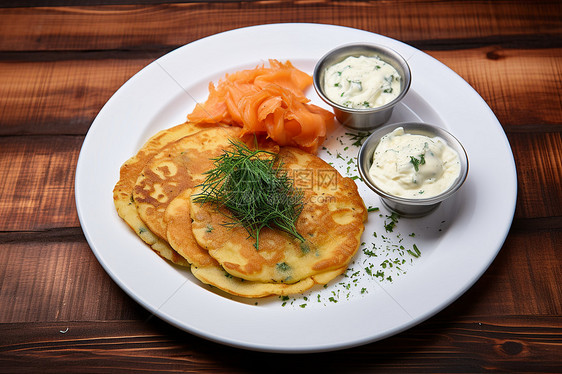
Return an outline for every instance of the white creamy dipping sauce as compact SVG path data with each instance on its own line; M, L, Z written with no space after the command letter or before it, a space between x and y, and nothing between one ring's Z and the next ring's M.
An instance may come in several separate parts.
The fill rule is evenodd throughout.
M373 157L373 163L369 171L370 176L378 187L389 194L400 197L421 199L436 196L448 189L456 180L460 174L461 167L459 155L441 137L430 137L422 135L405 133L403 127L399 127L390 133L383 136L375 150Z
M358 56L360 57L349 56L344 60L327 68L324 77L324 90L327 97L332 101L346 107L358 109L366 109L380 107L394 100L401 93L401 77L397 70L391 65L387 63L377 56Z

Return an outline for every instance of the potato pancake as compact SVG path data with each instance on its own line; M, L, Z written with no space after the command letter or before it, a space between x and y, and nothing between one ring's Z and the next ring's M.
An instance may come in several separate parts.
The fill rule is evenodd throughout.
M282 147L278 153L284 169L293 180L296 187L304 191L304 208L296 222L297 231L305 238L304 242L280 230L266 227L262 230L259 237L259 251L255 245L255 241L243 226L225 226L228 212L218 210L210 204L191 203L192 230L199 245L207 250L230 275L250 281L269 283L294 283L312 276L332 272L334 277L343 272L359 247L367 212L353 180L344 177L331 166L316 156L293 147Z
M120 177L114 188L113 193L114 204L119 215L144 242L151 246L154 251L164 258L176 264L186 266L188 265L184 258L180 256L163 240L152 233L140 218L133 200L133 189L139 175L149 160L168 144L186 136L189 136L208 127L187 122L171 128L160 131L149 139L134 156L127 160L120 168Z
M166 210L165 221L166 219L168 241L172 247L192 264L191 269L194 276L202 282L213 286L230 294L248 298L258 298L273 295L287 295L301 293L311 288L316 284L325 284L346 269L339 269L335 272L329 272L306 278L293 284L256 282L244 280L227 273L209 253L198 245L191 229L191 218L189 210L192 189L186 189L171 202Z

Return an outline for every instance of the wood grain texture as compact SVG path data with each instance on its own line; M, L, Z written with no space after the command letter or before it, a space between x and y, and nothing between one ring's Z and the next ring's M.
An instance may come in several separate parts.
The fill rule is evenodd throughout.
M490 107L507 132L516 131L562 131L562 118L562 81L554 77L560 77L562 70L562 49L557 48L541 49L505 49L495 45L480 48L451 51L425 51L452 69L470 84L482 97Z
M67 227L78 227L78 222L74 194L74 180L76 165L83 137L63 136L55 137L0 137L0 179L3 183L0 192L0 216L5 218L0 221L0 231L33 231Z
M562 135L559 131L552 133L515 133L509 134L509 139L513 151L518 173L518 200L516 217L537 218L535 217L562 216Z
M117 89L131 77L149 63L149 59L117 59L108 58L100 60L68 60L45 62L0 62L0 96L4 98L0 103L0 135L42 134L85 135L96 115Z
M488 371L511 372L555 372L559 369L549 358L561 354L561 316L530 317L526 316L467 318L450 319L439 315L433 319L394 337L364 346L331 353L319 353L311 355L281 355L246 351L217 345L175 329L155 319L140 324L136 321L104 321L33 324L27 323L0 324L0 333L3 337L0 347L0 363L29 371L40 369L44 372L86 372L131 370L159 372L263 373L266 364L268 373L286 373L291 367L303 372L339 372L370 373L376 370L384 372L477 372Z
M5 35L0 42L0 51L17 51L143 49L161 45L176 46L210 35L235 28L261 24L285 22L308 22L333 24L364 29L392 37L416 46L420 43L428 43L441 47L454 41L464 40L467 45L490 42L489 38L536 45L538 41L545 43L554 35L560 35L558 14L562 11L560 3L553 1L539 1L532 4L525 1L404 1L391 2L294 1L221 2L197 2L178 4L163 4L151 6L117 5L94 7L0 8L0 17L7 21L0 24L0 34Z
M142 319L150 315L124 293L102 268L82 236L81 240L74 240L63 242L45 242L40 239L35 241L27 240L0 244L0 306L0 323L13 322L34 322L57 321Z

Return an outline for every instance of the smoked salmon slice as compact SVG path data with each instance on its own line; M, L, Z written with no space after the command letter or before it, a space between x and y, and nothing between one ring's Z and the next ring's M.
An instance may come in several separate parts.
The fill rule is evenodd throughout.
M295 68L290 61L283 62L271 59L268 67L261 66L228 74L215 86L211 81L209 85L209 96L203 104L197 104L195 109L187 116L188 121L196 123L222 123L242 127L241 136L245 134L265 134L280 145L295 146L315 154L335 122L333 113L310 103L304 92L312 83L312 77L306 73Z

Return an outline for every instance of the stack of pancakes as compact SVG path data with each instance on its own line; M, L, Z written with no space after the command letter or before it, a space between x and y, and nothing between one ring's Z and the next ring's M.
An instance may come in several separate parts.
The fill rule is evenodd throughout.
M191 197L199 192L200 186L205 180L205 173L214 167L213 161L232 145L231 140L240 138L240 128L220 125L199 125L185 123L160 132L148 140L137 154L124 163L120 171L120 178L113 191L115 205L118 213L144 242L163 258L181 266L189 267L196 278L231 294L250 298L301 293L317 284L325 284L344 272L359 247L367 212L355 184L351 179L342 177L334 168L316 156L293 147L280 147L265 141L259 146L277 152L287 174L304 193L304 208L296 222L297 231L305 238L304 243L284 231L273 228L264 228L260 233L258 250L255 241L241 225L226 225L229 215L212 205L193 202ZM255 140L241 138L250 145Z

